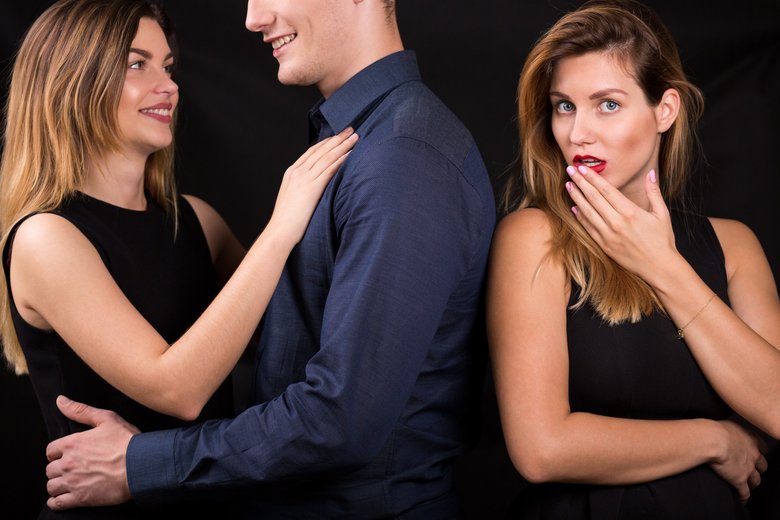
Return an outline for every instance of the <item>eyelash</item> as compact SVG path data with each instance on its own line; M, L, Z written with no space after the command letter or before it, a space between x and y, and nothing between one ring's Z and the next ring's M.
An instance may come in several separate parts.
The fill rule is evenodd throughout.
M561 100L554 103L554 107L556 112L565 114L570 113L574 111L574 104L569 101L565 100ZM611 110L603 110L607 113L615 112L621 107L620 103L612 99L604 99L599 103L599 107L601 107L607 103L615 104L615 108ZM572 110L563 110L563 104L572 106Z
M131 62L128 66L129 69L138 70L143 70L146 64L146 60L138 60ZM175 64L164 65L163 68L168 75L172 75L175 68Z
M610 99L605 99L600 103L600 107L608 103L611 103L615 105L615 108L612 110L607 110L607 112L614 112L618 110L621 106L619 103L614 100Z
M572 109L575 106L569 101L563 100L554 103L555 108L558 113L569 113L573 110L569 110L567 111L562 109L563 104L571 105Z

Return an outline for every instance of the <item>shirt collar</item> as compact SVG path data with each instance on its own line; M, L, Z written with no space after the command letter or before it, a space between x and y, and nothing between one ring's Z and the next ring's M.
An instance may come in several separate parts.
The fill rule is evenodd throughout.
M362 122L363 117L374 102L401 84L410 81L420 81L420 76L415 53L411 51L400 51L389 55L373 63L355 75L327 99L321 99L309 112L310 121L318 131L323 123L327 123L334 134L339 132L348 126L355 128Z

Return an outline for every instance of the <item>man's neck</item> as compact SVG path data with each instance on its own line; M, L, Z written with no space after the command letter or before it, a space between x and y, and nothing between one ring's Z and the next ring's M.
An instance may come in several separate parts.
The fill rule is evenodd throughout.
M357 40L362 45L353 45L354 51L348 62L352 65L338 76L330 76L325 78L316 85L324 98L328 98L348 81L358 73L374 63L394 53L405 50L395 20L389 21L384 17L377 20L371 20L360 26L365 28L358 32Z

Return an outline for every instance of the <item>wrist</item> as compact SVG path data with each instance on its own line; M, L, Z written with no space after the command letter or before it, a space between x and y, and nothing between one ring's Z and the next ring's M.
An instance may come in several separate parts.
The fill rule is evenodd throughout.
M270 247L274 250L290 252L302 237L290 231L289 226L285 226L272 216L265 228L258 239L262 239Z
M673 255L659 260L655 262L647 277L643 278L660 297L674 292L683 286L686 278L692 270L691 266L676 250Z
M721 463L725 461L727 457L729 444L729 435L727 429L723 423L719 421L705 419L701 419L704 423L707 433L702 437L703 441L701 445L703 449L705 460L709 463Z

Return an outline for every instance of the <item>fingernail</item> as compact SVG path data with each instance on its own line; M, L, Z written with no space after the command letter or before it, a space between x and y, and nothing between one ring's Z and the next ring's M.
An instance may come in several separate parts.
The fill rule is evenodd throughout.
M70 399L63 395L59 395L57 399L59 400L61 404L68 404L72 401Z
M573 189L573 183L571 182L566 182L565 185L566 188L570 193Z
M649 176L651 183L656 183L657 181L656 173L654 169L651 169L649 173Z
M586 175L587 173L587 168L584 166L580 165L578 168L578 170L581 174Z
M573 206L571 209L571 210L575 216L576 215L578 214L578 210L577 206Z
M574 167L570 165L568 166L567 166L566 170L569 175L572 176L574 175L576 171Z

